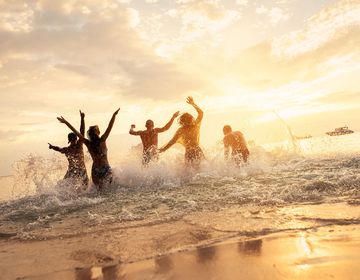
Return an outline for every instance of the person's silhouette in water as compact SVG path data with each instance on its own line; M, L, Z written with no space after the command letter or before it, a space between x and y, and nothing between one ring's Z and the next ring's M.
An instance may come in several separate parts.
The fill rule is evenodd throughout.
M145 126L147 130L138 131L134 131L135 125L131 125L129 132L129 134L134 135L139 135L142 141L143 147L143 155L142 162L145 167L150 161L154 161L158 160L158 134L167 131L172 125L175 118L179 115L179 111L174 113L172 117L169 121L164 127L160 128L154 128L154 122L151 120L147 120Z
M51 149L61 153L65 155L68 161L68 169L63 179L74 179L76 183L85 188L87 187L89 181L85 165L84 155L83 148L83 143L82 139L78 139L75 133L68 133L68 143L71 144L67 147L60 148L49 143L49 149ZM84 136L85 130L85 114L80 111L81 121L80 130L80 134Z
M193 106L198 113L198 117L195 119L191 114L187 113L182 114L179 119L180 128L176 132L172 139L164 146L158 152L164 152L176 143L182 144L185 148L185 160L186 166L191 167L198 169L200 166L201 160L204 159L204 155L199 145L200 131L201 123L203 116L203 112L195 103L192 97L190 95L187 99L187 103Z
M224 155L226 160L229 159L230 150L231 148L231 158L237 166L241 166L240 165L242 161L247 162L250 153L249 152L244 135L239 131L232 131L232 129L230 125L226 125L223 127L224 139L223 137L224 149Z
M100 131L98 125L90 126L88 132L88 139L86 138L80 133L67 121L62 116L57 118L60 122L66 124L83 142L87 147L93 161L91 174L93 182L97 187L100 191L104 187L112 182L112 173L111 168L108 161L107 154L107 150L106 141L111 131L115 121L116 116L119 112L120 108L115 111L104 134L100 136Z

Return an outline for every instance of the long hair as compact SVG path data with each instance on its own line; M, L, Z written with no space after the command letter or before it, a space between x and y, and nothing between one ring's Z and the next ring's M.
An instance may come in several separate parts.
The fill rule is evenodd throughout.
M187 113L183 113L180 117L179 120L179 124L182 126L189 126L193 124L194 124L194 118L191 114Z
M97 133L97 132L99 129L97 125L93 125L95 126L90 126L87 132L88 138L92 141L98 141L100 138L98 134Z

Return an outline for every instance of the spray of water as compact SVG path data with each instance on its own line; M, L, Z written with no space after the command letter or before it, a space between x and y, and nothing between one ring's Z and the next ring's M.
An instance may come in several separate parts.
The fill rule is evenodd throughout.
M290 146L291 146L294 153L297 154L301 154L301 150L298 144L297 138L295 137L289 124L287 124L283 118L281 118L279 114L275 111L272 112L277 116L277 117L279 120L285 127L287 131L289 136Z
M159 162L151 164L146 168L142 167L139 154L130 154L113 164L114 184L101 194L90 187L88 191L77 193L71 182L61 181L67 166L63 156L49 159L35 155L29 155L15 164L13 199L0 204L0 221L4 226L17 224L21 231L27 232L43 228L55 221L64 221L74 216L81 218L80 227L96 224L110 224L125 221L152 221L157 223L179 218L189 213L208 210L213 211L229 207L280 207L296 203L321 203L333 201L344 201L355 204L360 202L360 176L358 170L360 165L358 145L359 135L355 134L338 138L318 138L307 139L297 142L302 152L301 156L294 154L293 150L273 148L267 149L257 146L250 147L251 156L249 162L238 168L223 159L223 152L221 144L205 151L207 160L203 164L199 172L185 170L182 150L174 149L163 155ZM346 149L341 153L340 146ZM322 150L314 147L327 148Z

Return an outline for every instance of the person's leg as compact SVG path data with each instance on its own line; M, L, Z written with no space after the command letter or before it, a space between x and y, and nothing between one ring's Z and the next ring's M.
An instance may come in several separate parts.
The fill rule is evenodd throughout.
M100 183L101 183L100 181L98 167L92 166L92 170L91 175L93 184L95 185L98 190L102 189L101 188Z
M103 166L99 169L101 169L100 176L99 184L100 188L100 190L107 187L112 183L113 179L113 174L110 166L108 165L104 166Z
M145 151L143 152L142 163L144 167L146 167L150 161L151 157L150 153L148 152L150 151Z
M88 186L89 180L86 169L84 170L85 169L81 170L81 179L82 189L85 190L86 190Z
M236 167L240 167L240 166L242 162L242 156L241 151L235 150L232 153L232 159Z
M72 174L71 170L68 169L66 173L67 174L65 174L63 179L67 179L71 178L71 172Z
M200 169L200 165L203 158L204 160L204 155L200 147L195 147L187 150L185 155L186 163L187 166L192 168L197 171L201 170Z

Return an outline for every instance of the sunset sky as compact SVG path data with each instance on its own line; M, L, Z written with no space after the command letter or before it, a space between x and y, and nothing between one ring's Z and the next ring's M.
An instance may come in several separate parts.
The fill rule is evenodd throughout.
M190 94L205 112L200 143L205 147L209 147L222 138L222 127L226 123L243 132L248 140L252 139L259 143L283 140L286 136L286 131L274 112L278 113L291 127L296 135L322 135L338 126L348 125L355 130L360 130L360 0L157 0L27 0L0 0L0 155L0 175L11 174L11 163L31 151L50 157L53 153L47 149L47 142L61 146L67 145L66 136L69 130L55 119L60 114L79 127L79 109L85 110L87 125L98 124L103 132L114 110L121 108L108 145L110 154L120 156L140 139L127 134L132 122L142 129L146 120L152 118L159 126L164 125L175 111L196 113L184 100ZM168 141L179 124L175 123L170 131L160 136L160 144Z

